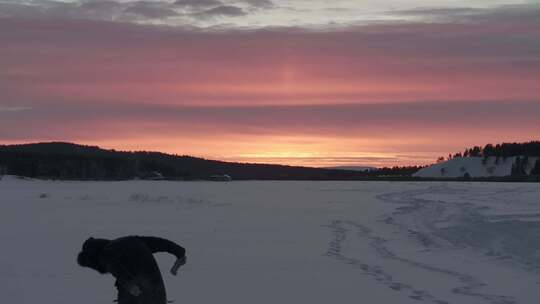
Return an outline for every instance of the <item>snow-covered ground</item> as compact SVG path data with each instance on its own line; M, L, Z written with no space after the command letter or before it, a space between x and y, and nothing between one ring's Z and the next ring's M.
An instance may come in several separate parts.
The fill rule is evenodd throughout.
M435 178L455 178L464 177L464 175L468 173L472 177L499 177L510 176L512 172L512 167L516 162L516 157L499 158L495 157L489 157L485 159L482 157L457 157L452 159L425 167L412 175L416 177ZM528 175L534 167L538 157L529 157L528 162L524 169Z
M83 241L90 236L112 238L131 234L161 236L177 241L188 249L188 263L176 278L166 272L175 259L165 254L157 255L165 280L169 297L177 303L273 304L278 303L361 303L380 304L433 303L479 304L486 303L538 303L540 290L540 184L371 182L157 182L141 181L117 182L63 182L23 180L8 177L0 182L0 303L86 304L111 303L116 296L112 278L77 266L75 259Z

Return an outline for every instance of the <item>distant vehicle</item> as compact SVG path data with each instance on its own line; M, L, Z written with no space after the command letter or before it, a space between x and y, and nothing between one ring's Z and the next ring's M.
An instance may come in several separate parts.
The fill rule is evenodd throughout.
M226 174L222 174L224 175L214 175L210 176L209 180L214 181L232 181L232 177Z
M165 179L163 175L160 172L156 171L152 171L154 172L150 172L143 176L143 179L148 180L163 180Z

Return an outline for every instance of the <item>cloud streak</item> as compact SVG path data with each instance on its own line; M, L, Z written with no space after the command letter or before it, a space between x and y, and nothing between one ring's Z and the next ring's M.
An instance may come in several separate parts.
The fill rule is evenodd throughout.
M46 1L36 0L22 1L0 0L0 17L25 18L34 19L78 20L111 21L133 23L167 24L173 26L184 26L188 25L197 26L211 26L211 23L201 21L211 19L215 22L221 22L223 18L243 17L261 10L273 8L273 3L268 0L244 0L234 1L202 0L198 1L188 0L179 0L175 2L160 0L149 1L141 0L126 1L110 0L84 0L71 2L52 0Z
M490 8L454 7L448 7L444 8L438 7L431 7L402 10L394 10L387 13L398 16L409 16L418 18L419 21L444 22L475 23L494 22L505 23L519 21L519 23L526 23L530 22L538 24L538 12L540 9L540 4L528 3L524 4L504 5Z
M0 112L9 113L13 112L17 112L31 110L31 108L29 107L14 106L12 107L4 107L0 106Z
M175 1L176 6L177 5L186 7L201 8L215 7L222 6L223 2L216 0L179 0Z
M23 0L0 0L0 16L9 17L69 19L81 19L101 21L111 21L150 24L165 24L169 26L191 26L203 28L221 27L232 28L292 27L325 28L329 26L344 26L395 21L449 22L467 22L473 18L477 19L500 14L500 18L507 18L509 14L527 17L534 17L529 10L536 10L535 5L525 0L492 0L488 2L478 1L473 2L469 1L441 0L434 7L432 2L423 0L405 1L396 0L386 1L360 1L346 0L335 2L320 0L305 1L301 0L282 1L260 0L125 0Z
M233 16L231 17L240 16L244 16L248 14L245 10L239 7L227 5L223 5L221 6L220 6L205 10L197 13L196 15L201 17L204 18L209 18L225 16Z

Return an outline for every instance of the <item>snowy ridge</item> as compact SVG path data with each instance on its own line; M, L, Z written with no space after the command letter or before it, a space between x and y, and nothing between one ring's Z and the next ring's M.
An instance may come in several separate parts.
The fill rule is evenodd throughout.
M435 178L456 178L463 177L468 173L472 177L497 177L510 176L512 172L512 167L516 162L517 157L509 157L505 158L501 157L489 157L484 161L484 157L457 157L452 159L426 167L413 174L414 177ZM528 157L528 163L525 167L525 172L529 175L538 157Z

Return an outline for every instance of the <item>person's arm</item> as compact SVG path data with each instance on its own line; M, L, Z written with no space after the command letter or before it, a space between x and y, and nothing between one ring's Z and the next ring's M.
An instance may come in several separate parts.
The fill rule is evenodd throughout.
M181 246L169 240L161 238L155 237L147 237L139 236L140 239L145 243L152 253L162 252L166 252L176 256L177 260L171 269L171 274L176 275L179 267L185 264L187 259L186 254L186 250Z
M185 257L186 251L183 247L169 240L157 237L149 237L139 236L140 239L145 243L152 253L162 252L166 252L176 256L179 259Z

